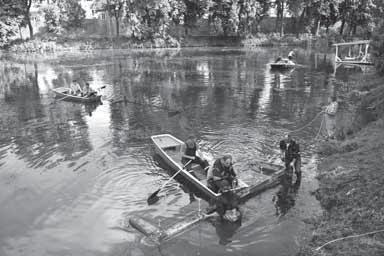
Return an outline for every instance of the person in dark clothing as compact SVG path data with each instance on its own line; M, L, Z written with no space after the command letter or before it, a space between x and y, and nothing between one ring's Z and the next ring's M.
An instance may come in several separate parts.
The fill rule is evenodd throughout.
M181 160L182 164L184 165L190 161L192 161L186 167L186 168L191 174L192 175L196 177L196 176L191 168L193 163L199 164L202 169L207 170L209 166L208 160L204 160L197 155L198 147L198 146L195 140L191 137L185 141L185 150ZM190 202L191 202L195 201L195 197L193 192L187 189L186 190L189 194L190 198Z
M219 191L223 183L221 182L224 180L228 182L231 186L232 188L237 182L237 175L233 168L232 162L232 158L230 155L226 155L216 160L213 165L209 168L207 176L208 182L208 187L213 191L216 193Z
M236 211L235 214L239 211L239 199L237 195L231 190L232 186L230 184L227 180L222 180L221 183L219 191L221 195L217 201L216 204L216 211L220 216L221 217L225 219L226 219L227 214L231 219L231 212L232 210Z
M208 161L201 158L196 154L198 150L198 146L194 139L193 138L189 138L185 143L186 146L185 151L182 157L182 163L185 164L189 161L192 160L191 164L189 164L190 167L192 163L195 163L200 165L203 170L207 169L209 165Z
M284 162L285 164L286 176L287 180L286 180L289 184L292 180L292 168L296 175L296 183L300 183L301 181L301 162L300 149L299 144L295 142L290 134L288 134L285 139L280 141L281 158Z

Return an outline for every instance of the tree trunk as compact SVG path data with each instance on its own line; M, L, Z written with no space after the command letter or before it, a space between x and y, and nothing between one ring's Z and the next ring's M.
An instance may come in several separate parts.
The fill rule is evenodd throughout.
M315 34L317 36L319 36L320 24L320 17L317 22L317 24Z
M296 38L299 38L299 34L298 30L299 32L298 22L298 18L296 17L292 17L294 26L293 25L296 34Z
M276 34L279 30L279 27L278 26L280 22L280 13L281 15L280 8L280 2L278 2L276 8L276 12L278 13L276 13L275 28L275 29Z
M119 38L119 17L115 17L116 23L116 38Z
M280 36L281 38L284 34L284 1L282 1L281 4L281 23L280 32Z
M355 24L357 23L353 24L353 33L352 31L353 35L356 35L357 28L357 24Z
M342 19L342 23L340 29L340 35L344 34L343 33L344 28L345 24L345 19Z
M30 39L33 39L34 36L33 29L31 22L29 12L26 16L27 23L29 30L30 35Z
M19 30L19 35L21 40L23 40L23 38L20 25L18 26Z

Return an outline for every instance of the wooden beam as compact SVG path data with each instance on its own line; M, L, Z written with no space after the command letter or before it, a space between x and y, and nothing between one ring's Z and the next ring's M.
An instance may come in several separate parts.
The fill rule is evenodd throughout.
M334 46L338 46L353 45L368 44L370 44L370 40L359 40L361 41L348 42L340 43L336 43L332 45Z

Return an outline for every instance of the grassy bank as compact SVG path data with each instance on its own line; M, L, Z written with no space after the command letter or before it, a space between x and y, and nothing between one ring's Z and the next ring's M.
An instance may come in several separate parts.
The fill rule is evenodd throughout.
M249 36L242 40L242 45L247 48L265 46L299 46L304 47L312 43L313 40L316 40L309 34L301 34L298 36L289 34L282 37L280 37L280 35L276 33L274 33L266 34L260 33L255 35Z
M150 40L142 41L124 37L117 38L97 37L62 37L54 35L45 35L43 36L39 36L32 40L19 40L15 41L5 48L6 50L12 52L43 53L62 51L81 51L86 50L109 49L127 49L150 48L176 48L181 46L178 40L172 37L161 38L157 38Z
M260 34L249 36L245 38L236 36L188 36L184 38L177 39L169 36L165 38L158 38L147 40L136 40L122 36L118 39L105 37L89 37L67 36L49 35L51 34L36 35L35 39L31 40L16 40L9 45L4 49L10 52L42 53L46 53L62 51L78 51L104 49L123 49L158 48L200 47L244 47L248 48L264 46L299 46L304 47L322 40L321 38L315 39L309 35L305 34L299 36L289 35L282 37L275 33L269 34Z
M319 153L323 158L318 170L319 188L316 192L316 196L324 209L323 216L313 221L313 234L309 244L302 248L300 255L332 255L359 256L384 255L384 232L336 241L316 251L315 249L323 245L327 242L335 239L362 234L377 230L384 229L384 192L383 188L384 180L384 93L383 78L373 75L357 78L351 83L352 89L348 95L347 104L358 105L353 110L353 117L347 126L341 127L349 130L345 139L337 142L325 142L319 146Z

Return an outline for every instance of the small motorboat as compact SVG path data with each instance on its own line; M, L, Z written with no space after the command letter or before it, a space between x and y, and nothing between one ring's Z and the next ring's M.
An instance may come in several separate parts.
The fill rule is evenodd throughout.
M89 96L91 97L85 96L79 96L70 94L70 88L64 87L59 87L51 90L55 93L57 98L59 98L59 100L64 100L76 102L87 103L91 103L100 102L101 96L102 95Z

